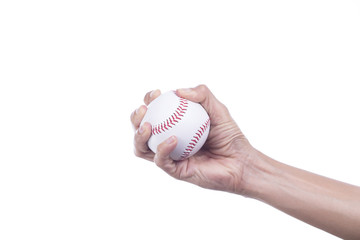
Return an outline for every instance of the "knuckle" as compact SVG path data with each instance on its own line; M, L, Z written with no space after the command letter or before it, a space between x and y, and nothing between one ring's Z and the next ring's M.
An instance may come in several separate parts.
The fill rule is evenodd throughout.
M162 144L159 144L156 149L156 152L155 156L158 160L162 155L162 149L160 145Z
M223 112L229 113L229 111L228 107L224 104L220 102L219 101L219 106L225 111Z
M142 155L142 154L138 149L134 148L134 155L137 157L141 157Z
M160 162L158 158L155 154L154 161L155 165L160 168L162 168L161 161Z
M205 93L209 91L209 88L206 86L208 85L202 84L197 87L201 93L202 92Z
M144 153L143 153L137 149L135 147L134 152L135 156L141 158L144 156Z

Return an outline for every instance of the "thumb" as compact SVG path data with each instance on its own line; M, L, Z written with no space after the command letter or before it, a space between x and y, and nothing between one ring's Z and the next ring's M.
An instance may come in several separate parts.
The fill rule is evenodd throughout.
M160 144L158 145L156 155L155 153L154 160L155 164L166 172L171 176L175 176L176 170L176 162L170 158L170 155L172 151L176 148L177 142L177 138L174 136L172 136Z

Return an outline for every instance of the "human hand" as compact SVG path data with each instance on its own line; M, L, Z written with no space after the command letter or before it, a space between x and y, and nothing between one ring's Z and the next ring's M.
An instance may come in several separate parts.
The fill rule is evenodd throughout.
M136 131L134 139L135 151L136 156L153 161L158 166L174 178L186 181L206 188L231 192L257 199L283 211L288 214L323 230L345 239L360 239L360 203L360 188L356 186L334 180L283 164L265 155L253 148L235 123L226 107L218 101L206 86L202 85L191 89L180 89L176 91L177 95L192 101L200 103L205 109L209 115L211 120L210 133L204 146L193 156L181 161L174 161L169 156L176 146L177 140L174 135L159 145L155 154L147 147L147 142L151 134L151 126L148 122L140 126L147 108L143 105L131 114L131 121ZM144 99L146 106L161 94L157 90L146 94Z
M148 123L140 124L146 112L147 108L143 105L131 114L131 121L133 126L136 131L134 139L135 151L136 156L152 161L158 166L174 178L192 183L205 188L225 191L242 194L245 185L244 176L244 169L251 164L252 156L256 151L250 144L231 117L229 112L225 106L215 98L215 97L205 85L201 85L197 87L189 89L180 89L176 91L177 95L192 101L200 103L209 114L211 121L210 132L207 140L203 147L192 157L179 161L172 160L169 156L176 146L177 140L174 135L159 145L155 154L148 148L147 142L151 134L151 125ZM160 95L160 91L156 90L146 94L144 100L145 104L147 105Z

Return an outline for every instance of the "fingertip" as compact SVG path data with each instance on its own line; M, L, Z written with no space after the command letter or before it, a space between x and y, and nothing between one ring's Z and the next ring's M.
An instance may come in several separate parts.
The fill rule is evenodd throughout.
M198 99L197 99L195 90L192 88L181 88L176 90L176 94L177 96L182 97L194 102L198 102Z
M152 127L150 123L148 122L144 122L140 127L138 131L140 135L150 135L151 133L151 129Z
M141 115L144 114L146 112L147 108L145 105L141 105L140 107L135 110L135 113L139 115L140 113Z
M177 139L176 136L172 136L170 137L160 144L159 144L157 148L157 152L162 156L170 155L170 154L175 148L177 143Z
M139 127L143 118L144 117L147 110L147 107L145 105L141 105L141 106L132 112L130 116L130 119L134 129L137 130Z
M144 102L147 106L148 105L156 98L161 95L161 91L158 89L151 91L146 94L144 98Z
M190 94L194 92L195 88L181 88L177 89L177 93L178 92L182 94Z
M191 88L180 88L176 90L176 93L181 95L184 94L185 94L185 95L190 93L194 90Z
M159 96L161 95L161 91L158 89L156 89L150 92L150 99L154 99Z
M169 147L169 145L174 145L175 144L177 140L176 136L173 136L169 137L166 141L166 143Z
M145 105L141 105L140 107L135 110L135 116L138 122L139 121L141 122L145 115L147 110L147 107Z
M172 136L170 137L157 146L156 157L157 161L156 162L159 167L163 166L166 161L171 160L170 157L171 152L176 148L177 142L177 138L174 136Z
M151 129L151 125L152 126L149 122L144 122L142 125L147 128L150 129Z

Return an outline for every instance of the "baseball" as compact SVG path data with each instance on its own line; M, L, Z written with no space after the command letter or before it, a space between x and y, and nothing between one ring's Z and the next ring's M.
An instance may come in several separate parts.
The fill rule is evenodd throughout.
M204 108L199 104L178 96L174 91L170 91L161 95L149 104L147 111L141 123L141 125L145 122L149 122L152 127L152 134L148 141L148 147L156 154L157 146L171 136L176 136L178 141L176 148L169 156L174 160L182 160L195 154L204 144L208 136L210 128L210 119Z

